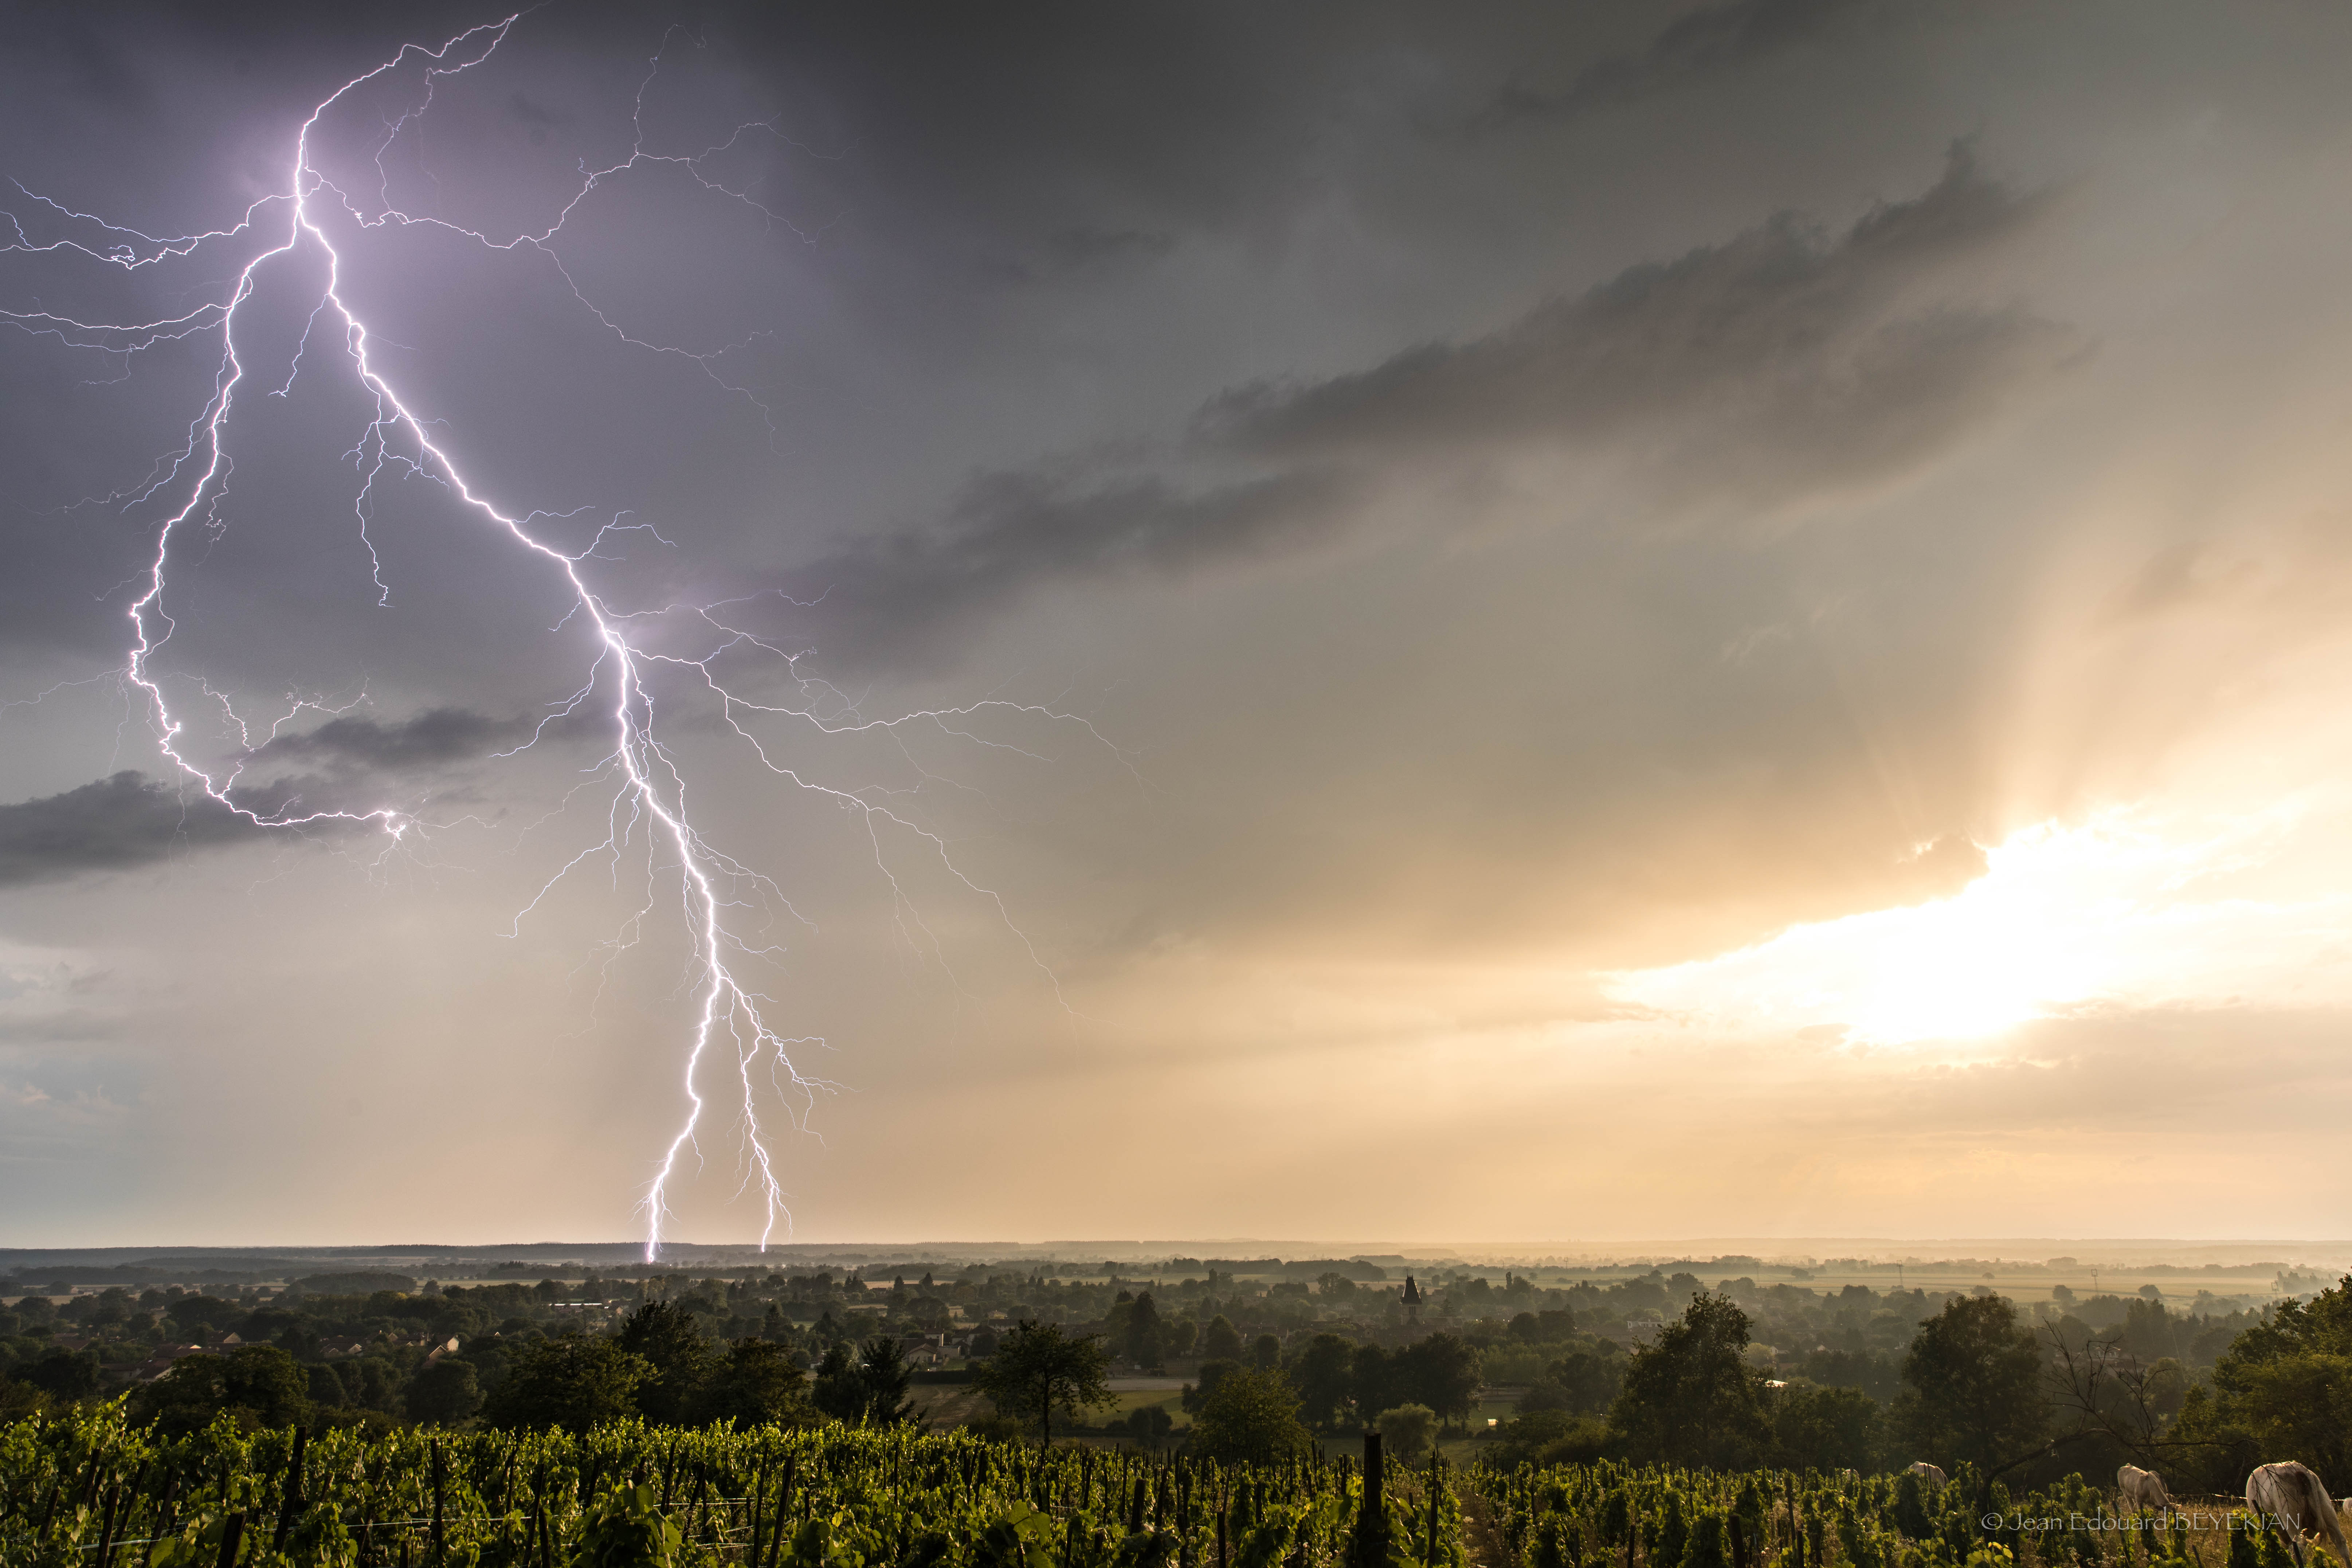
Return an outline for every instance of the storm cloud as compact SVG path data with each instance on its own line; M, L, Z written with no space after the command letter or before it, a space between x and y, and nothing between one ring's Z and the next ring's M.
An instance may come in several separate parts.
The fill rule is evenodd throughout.
M1475 340L1414 344L1364 371L1312 381L1255 381L1222 393L1200 410L1160 472L1106 476L1080 462L990 474L971 483L941 523L861 542L795 573L791 587L826 656L852 666L931 666L951 658L956 643L1038 586L1156 573L1181 574L1330 545L1364 523L1382 493L1425 467L1507 460L1517 454L1591 458L1633 470L1629 499L1648 519L1671 524L1695 505L1728 505L1740 516L1899 480L1948 451L2088 351L2088 335L2015 301L1973 299L1957 271L2031 229L2051 205L1987 176L1967 145L1955 145L1940 180L1914 199L1879 203L1839 235L1790 214L1666 262L1641 264L1580 293L1554 300ZM1200 477L1239 462L1259 469L1246 479Z
M0 887L59 880L84 873L133 869L192 851L253 843L268 833L199 791L172 789L136 772L129 770L52 796L0 805Z
M1734 0L1727 4L1703 6L1670 22L1639 52L1607 57L1583 68L1568 86L1552 91L1517 81L1507 84L1470 122L1474 130L1503 130L1531 121L1560 122L1590 111L1727 74L1741 65L1815 38L1859 13L1876 8L1871 0Z
M498 719L462 708L444 706L432 709L409 719L387 722L363 716L339 715L310 730L275 737L256 752L257 761L265 764L282 759L299 759L341 767L382 772L408 772L482 758L529 742L542 726L532 719ZM569 733L568 721L547 726Z
M130 869L199 851L340 837L369 825L326 820L289 826L256 825L244 811L267 818L341 810L365 812L415 796L420 782L532 740L535 731L552 746L578 734L580 721L497 718L446 706L393 722L349 715L273 739L253 752L245 775L230 789L236 810L190 784L178 786L128 770L57 795L0 805L0 886L55 881L84 874Z
M1257 384L1225 395L1203 412L1202 439L1255 455L1389 461L1432 452L1539 444L1580 450L1623 444L1670 458L1676 488L1723 489L1761 505L1822 488L1896 475L1935 455L2081 346L2082 334L2012 303L1985 304L1931 290L1951 268L2025 227L2044 206L1984 177L1962 147L1935 187L1911 201L1880 205L1832 240L1815 225L1790 215L1667 263L1640 265L1577 297L1551 301L1495 333L1466 342L1418 345L1368 371L1304 385Z

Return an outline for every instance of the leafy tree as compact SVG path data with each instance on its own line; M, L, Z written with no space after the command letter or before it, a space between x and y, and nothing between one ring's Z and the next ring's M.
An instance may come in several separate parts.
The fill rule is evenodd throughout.
M18 1366L13 1373L17 1380L58 1400L76 1400L96 1394L100 1382L100 1364L95 1353L88 1351L76 1352L52 1347L31 1363Z
M1238 1331L1222 1313L1213 1319L1202 1332L1201 1343L1202 1355L1204 1360L1241 1360L1244 1353L1244 1345Z
M1312 1447L1312 1438L1298 1417L1299 1400L1280 1372L1244 1366L1223 1377L1202 1404L1192 1426L1192 1451L1202 1457L1227 1463L1275 1464L1295 1458Z
M1513 1469L1518 1465L1591 1464L1609 1456L1613 1440L1605 1423L1596 1418L1574 1416L1563 1411L1541 1411L1503 1423L1496 1433L1496 1441L1479 1462Z
M804 1384L807 1377L784 1348L761 1336L738 1339L702 1391L694 1415L698 1422L732 1420L747 1427L776 1423L801 1424L810 1416L810 1403Z
M1382 1437L1384 1450L1390 1457L1409 1463L1426 1454L1432 1446L1437 1425L1435 1411L1422 1404L1407 1404L1380 1413L1375 1423Z
M1189 1412L1196 1412L1223 1379L1243 1369L1240 1362L1228 1359L1203 1361L1199 1367L1197 1383L1185 1385L1181 1399L1183 1408Z
M1367 1415L1407 1402L1412 1397L1402 1385L1395 1363L1397 1359L1378 1343L1357 1346L1351 1356L1350 1375L1354 1406L1359 1413Z
M312 1409L306 1370L285 1351L276 1345L247 1345L225 1356L200 1354L181 1357L159 1378L134 1392L131 1410L133 1420L159 1425L164 1436L178 1436L204 1429L218 1415L228 1413L245 1429L295 1425L309 1420Z
M1437 1331L1401 1350L1392 1360L1394 1386L1411 1401L1427 1405L1443 1419L1467 1420L1482 1376L1479 1351L1451 1333ZM1360 1396L1359 1408L1381 1409L1384 1405L1365 1405Z
M1060 1326L1024 1320L1001 1342L997 1352L975 1369L974 1384L1003 1414L1022 1420L1035 1419L1043 1443L1051 1441L1051 1416L1057 1408L1075 1420L1080 1406L1100 1406L1113 1402L1108 1387L1108 1356L1094 1336L1066 1337Z
M338 1370L345 1389L352 1403L361 1407L388 1414L393 1411L400 1390L400 1379L391 1362L383 1356L369 1356L343 1365ZM504 1361L500 1355L498 1365L503 1366ZM478 1378L480 1365L477 1362Z
M1916 1456L1949 1469L1965 1460L1990 1471L2040 1443L2049 1425L2041 1353L2031 1333L2019 1324L2013 1306L2002 1297L1957 1298L1922 1324L1905 1358L1902 1370L1903 1390L1895 1402L1891 1416L1898 1440L1908 1444Z
M917 1408L907 1394L912 1380L912 1369L906 1361L900 1340L885 1333L867 1340L863 1346L858 1376L863 1405L863 1419L869 1424L880 1425L910 1421Z
M1823 1386L1857 1388L1881 1403L1892 1402L1900 1390L1900 1366L1894 1357L1882 1353L1840 1350L1818 1349L1805 1355L1798 1364L1798 1372L1812 1383Z
M1156 1450L1167 1446L1173 1426L1173 1417L1163 1405L1153 1404L1141 1406L1129 1413L1122 1426L1131 1440L1143 1448Z
M1260 1370L1270 1370L1278 1366L1281 1359L1281 1342L1277 1336L1268 1333L1258 1336L1251 1347L1252 1365Z
M1620 1395L1612 1406L1610 1421L1634 1459L1717 1468L1739 1468L1769 1439L1769 1426L1762 1404L1761 1377L1746 1364L1743 1355L1749 1340L1748 1317L1727 1298L1703 1292L1696 1295L1681 1318L1667 1325L1652 1343L1632 1352Z
M478 1412L485 1401L474 1366L461 1360L447 1356L420 1368L403 1391L405 1412L414 1420L429 1425L454 1426Z
M1352 1344L1339 1335L1319 1332L1296 1355L1287 1374L1301 1397L1304 1419L1317 1430L1332 1431L1348 1405L1352 1387Z
M812 1397L816 1409L830 1418L852 1424L862 1421L865 1412L865 1394L854 1352L848 1344L838 1341L829 1345L816 1367Z
M226 1405L233 1410L251 1411L256 1426L282 1426L305 1422L310 1414L307 1394L307 1377L299 1364L284 1350L271 1345L247 1345L231 1352L221 1363L222 1387Z
M2254 1464L2290 1454L2313 1467L2331 1488L2352 1480L2352 1275L2306 1302L2284 1300L2262 1321L2242 1332L2215 1361L2210 1388L2189 1391L2170 1436L2200 1447L2184 1451L2207 1489L2233 1489Z
M1832 1471L1848 1468L1864 1471L1876 1467L1883 1444L1884 1414L1879 1404L1859 1389L1797 1385L1777 1392L1770 1400L1776 1463L1785 1468Z
M1619 1358L1580 1349L1549 1364L1532 1384L1517 1406L1522 1413L1559 1410L1580 1414L1605 1412L1621 1388L1622 1367Z
M637 1392L656 1376L646 1358L625 1350L618 1340L574 1333L527 1342L485 1404L484 1416L491 1425L509 1429L558 1426L581 1434L596 1425L638 1414Z
M1161 1352L1162 1327L1150 1294L1147 1291L1140 1294L1134 1300L1124 1328L1125 1346L1129 1360L1139 1367L1151 1367L1158 1363Z
M660 1424L678 1424L687 1420L715 1368L715 1357L690 1310L682 1302L655 1301L642 1305L625 1318L617 1339L622 1350L645 1361L654 1374L635 1395L638 1408L648 1420Z
M13 1423L40 1415L47 1409L51 1402L47 1394L5 1375L0 1375L0 1423Z
M234 1303L205 1295L188 1295L173 1301L166 1309L165 1317L181 1334L191 1336L207 1331L220 1330L245 1315L244 1309Z
M351 1402L350 1393L341 1378L338 1368L331 1364L312 1364L306 1368L308 1395L314 1408L327 1410L349 1407Z

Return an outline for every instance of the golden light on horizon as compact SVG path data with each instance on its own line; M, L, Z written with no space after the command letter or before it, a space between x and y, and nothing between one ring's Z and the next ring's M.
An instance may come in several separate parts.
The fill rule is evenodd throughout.
M1851 1044L1880 1046L1990 1039L2033 1020L2113 1006L2308 1004L2336 973L2352 920L2352 900L2337 894L2287 899L2252 897L2240 883L2261 877L2299 843L2304 814L2289 805L2185 837L2138 813L2110 811L2075 826L2042 821L1986 848L1987 871L1952 897L1793 926L1765 942L1713 957L1606 976L1612 998L1697 1026L1738 1031L1837 1029Z

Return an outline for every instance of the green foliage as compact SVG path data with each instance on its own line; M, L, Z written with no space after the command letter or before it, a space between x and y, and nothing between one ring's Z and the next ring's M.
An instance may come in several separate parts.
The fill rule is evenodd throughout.
M1351 1369L1354 1400L1358 1413L1364 1415L1407 1403L1427 1404L1442 1419L1466 1420L1482 1376L1481 1352L1455 1335L1439 1331L1391 1352L1378 1344L1359 1345L1353 1352Z
M1196 1373L1197 1383L1184 1386L1181 1401L1184 1410L1195 1413L1226 1376L1243 1369L1240 1361L1229 1359L1202 1361Z
M1286 1373L1301 1398L1303 1418L1317 1430L1332 1431L1350 1402L1352 1391L1352 1346L1347 1340L1328 1332L1316 1334L1291 1362Z
M1610 1454L1613 1447L1612 1436L1603 1420L1557 1410L1540 1410L1502 1424L1496 1431L1496 1441L1486 1456L1487 1462L1507 1468L1523 1464L1544 1466L1596 1462Z
M668 1568L682 1541L679 1528L658 1510L654 1487L639 1485L605 1493L585 1511L578 1533L578 1544L571 1560L575 1568Z
M657 1300L639 1307L624 1321L618 1338L621 1350L641 1359L651 1373L635 1394L637 1412L656 1424L675 1423L688 1418L712 1375L716 1357L693 1315L680 1303Z
M1055 1568L1052 1549L1053 1521L1050 1517L1026 1505L1019 1505L989 1523L974 1543L972 1568Z
M637 1389L655 1379L654 1367L644 1358L625 1351L619 1341L573 1334L528 1342L486 1404L484 1417L493 1426L509 1429L559 1427L576 1434L635 1414Z
M153 1568L206 1568L217 1562L233 1522L225 1513L189 1524L181 1533L163 1537L156 1542L148 1560ZM234 1523L241 1531L243 1522L241 1518Z
M1578 1414L1604 1412L1621 1390L1623 1369L1623 1358L1580 1349L1548 1363L1530 1386L1519 1407L1526 1414L1554 1408Z
M2259 1524L2252 1514L2238 1513L2231 1516L2227 1568L2262 1568L2262 1559L2258 1545Z
M1060 1326L1024 1320L1001 1342L999 1351L975 1370L974 1384L1003 1415L1037 1423L1042 1440L1050 1440L1052 1415L1058 1409L1075 1420L1080 1406L1099 1406L1112 1403L1108 1385L1108 1356L1093 1336L1068 1337Z
M100 1362L95 1354L87 1351L77 1352L52 1347L31 1363L19 1365L13 1373L16 1380L59 1399L77 1399L96 1393L100 1384Z
M816 1409L830 1417L859 1425L878 1425L911 1419L915 1409L908 1394L912 1374L898 1339L879 1334L855 1350L839 1342L829 1348L817 1371L813 1397Z
M307 1422L312 1412L308 1372L290 1353L275 1345L247 1345L225 1356L200 1354L180 1358L159 1378L135 1391L130 1404L131 1417L142 1424L154 1422L169 1436L183 1436L209 1427L224 1416L247 1430Z
M1771 1392L1769 1402L1776 1461L1787 1468L1829 1470L1874 1468L1882 1458L1885 1422L1882 1407L1860 1388L1793 1386Z
M1527 1556L1528 1568L1577 1568L1580 1559L1574 1536L1566 1521L1557 1514L1547 1514L1538 1521L1534 1538L1534 1548Z
M1192 1426L1192 1450L1203 1458L1228 1463L1274 1464L1294 1459L1311 1447L1312 1439L1298 1416L1299 1400L1286 1378L1278 1372L1244 1367L1225 1376L1202 1405Z
M1379 1413L1376 1423L1389 1456L1400 1462L1413 1463L1430 1451L1437 1426L1435 1413L1427 1405L1407 1404Z
M2310 1465L2333 1486L2352 1479L2352 1275L2306 1302L2282 1300L2268 1318L2242 1333L2219 1358L2212 1371L2210 1390L2194 1389L2186 1395L2173 1436L2205 1445L2195 1479L2212 1490L2234 1489L2249 1468L2264 1459L2291 1455Z
M424 1366L409 1381L404 1391L404 1406L410 1419L431 1425L452 1426L467 1419L478 1411L485 1401L476 1371L470 1363L453 1358L446 1358Z
M736 1341L698 1398L696 1414L703 1421L731 1421L748 1427L777 1423L803 1424L814 1418L806 1391L806 1376L782 1346L762 1339L748 1337Z
M1762 1402L1761 1376L1747 1364L1744 1353L1749 1340L1748 1318L1728 1298L1703 1293L1650 1344L1633 1351L1610 1421L1634 1458L1728 1468L1758 1456L1770 1439L1770 1426Z
M1897 1437L1914 1449L1913 1456L1951 1469L1963 1461L1991 1470L2020 1456L2043 1438L2049 1416L2042 1384L2042 1354L2033 1336L2018 1322L2013 1305L2000 1297L1957 1298L1922 1325L1903 1363L1903 1388L1891 1415Z
M1151 1296L1148 1291L1139 1294L1133 1303L1124 1326L1124 1346L1128 1359L1137 1366L1147 1368L1157 1365L1160 1358L1163 1329Z
M436 1527L447 1568L709 1568L757 1562L781 1568L1163 1568L1215 1563L1222 1537L1229 1568L1336 1568L1357 1510L1357 1478L1339 1465L1290 1461L1265 1468L1106 1450L1046 1448L889 1426L659 1428L627 1420L582 1433L334 1428L312 1434L303 1452L298 1507L285 1508L296 1445L287 1430L243 1433L230 1418L181 1437L127 1424L118 1405L0 1426L0 1562L37 1568L99 1563L110 1517L114 1540L154 1542L144 1568L215 1568L233 1517L242 1525L243 1568L374 1568L433 1563ZM1427 1521L1402 1473L1390 1487L1391 1542L1418 1543ZM1437 1497L1439 1563L1456 1568L1461 1513L1450 1489Z

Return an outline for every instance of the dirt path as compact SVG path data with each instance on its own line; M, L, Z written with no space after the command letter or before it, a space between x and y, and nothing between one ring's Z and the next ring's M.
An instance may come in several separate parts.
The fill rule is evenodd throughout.
M1464 1516L1464 1544L1470 1568L1513 1568L1510 1553L1493 1521L1485 1498L1465 1480L1455 1488Z

